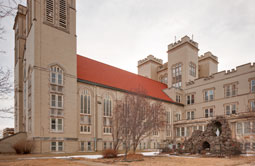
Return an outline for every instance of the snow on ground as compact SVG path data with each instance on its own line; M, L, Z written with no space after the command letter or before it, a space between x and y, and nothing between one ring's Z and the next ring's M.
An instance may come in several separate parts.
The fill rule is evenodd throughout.
M255 156L255 154L242 154L239 156L248 156L246 157L251 156Z
M104 157L101 155L77 155L75 156L64 156L50 157L39 157L25 158L20 158L18 159L23 160L32 159L30 160L35 159L64 159L79 158L94 159L98 159Z
M199 157L191 156L185 156L171 155L167 155L170 157L175 157L188 158L197 158Z
M19 160L34 159L65 159L78 158L95 159L99 159L103 157L102 155L77 155L73 156L65 156L49 157L40 157L24 158L19 158ZM142 155L147 157L151 157L156 156L160 154L159 152L141 152ZM192 156L185 156L173 155L167 154L163 156L171 157L186 158L198 158L200 157ZM255 154L241 154L241 156L255 156ZM122 156L125 154L120 154L117 156Z
M141 154L144 156L155 156L159 155L159 152L142 152Z

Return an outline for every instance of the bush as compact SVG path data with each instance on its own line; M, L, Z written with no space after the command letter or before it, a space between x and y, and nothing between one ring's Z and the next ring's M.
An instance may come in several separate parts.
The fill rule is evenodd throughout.
M102 152L103 158L116 158L118 154L117 150L111 149L107 149L103 151Z
M162 148L161 151L163 153L171 153L173 150L168 147L164 147L166 148Z
M34 148L34 143L33 141L25 140L21 140L17 142L11 147L15 150L16 154L30 154Z

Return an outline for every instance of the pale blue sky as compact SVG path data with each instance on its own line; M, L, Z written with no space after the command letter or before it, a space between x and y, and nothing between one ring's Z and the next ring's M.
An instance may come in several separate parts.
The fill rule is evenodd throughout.
M174 42L174 35L179 39L185 35L194 35L194 40L199 43L199 56L207 51L210 51L219 58L219 71L233 68L244 63L255 62L255 49L254 45L255 33L255 0L199 0L162 0L77 0L77 46L78 54L112 65L131 72L137 73L137 61L144 58L150 54L167 61L167 45ZM0 20L0 24L5 25L7 32L5 36L6 40L0 42L0 49L4 50L8 53L0 56L0 66L13 68L13 58L14 40L12 28L14 18L8 18L4 20ZM0 130L8 126L13 127L13 120L0 119ZM10 101L6 105L14 102ZM3 101L0 101L2 106Z

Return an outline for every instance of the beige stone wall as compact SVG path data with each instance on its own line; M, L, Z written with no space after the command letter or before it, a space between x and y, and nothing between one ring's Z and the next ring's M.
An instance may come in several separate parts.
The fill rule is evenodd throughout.
M21 132L19 133L14 134L16 135L12 135L8 137L1 139L0 140L0 153L15 153L15 151L12 147L14 144L21 140L25 140L27 137L26 133Z
M90 85L78 82L78 94L79 94L77 98L78 108L78 109L77 113L79 117L80 103L80 92L86 89L90 92L92 98L91 103L91 111L92 123L91 128L92 126L91 133L89 134L81 134L79 131L79 127L77 128L78 133L78 141L90 141L94 143L94 138L96 137L98 141L97 142L97 149L95 150L102 150L104 145L103 146L104 142L107 142L107 146L109 146L109 143L112 142L112 138L111 134L104 134L103 131L103 101L105 97L105 95L109 94L113 101L113 109L116 102L116 100L120 100L124 97L125 93L120 91L114 90L109 89L93 85ZM154 142L159 143L157 144L163 143L163 140L170 139L168 140L172 139L172 126L173 128L172 122L173 124L172 117L172 112L177 109L180 110L182 109L182 106L177 106L173 104L169 103L163 103L163 104L167 111L171 113L171 121L169 125L171 126L171 131L170 136L166 136L166 131L165 129L160 132L158 136L150 136L141 142L146 143L146 149L148 146L152 148L154 146ZM80 124L79 120L77 124L79 126ZM156 100L151 100L152 103ZM122 149L122 147L119 148Z

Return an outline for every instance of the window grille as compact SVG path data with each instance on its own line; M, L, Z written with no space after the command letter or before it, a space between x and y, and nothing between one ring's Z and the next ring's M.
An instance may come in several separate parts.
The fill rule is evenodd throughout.
M59 0L59 26L63 28L66 28L67 22L67 7L66 0Z
M54 0L46 0L46 21L51 22L49 23L54 23Z

